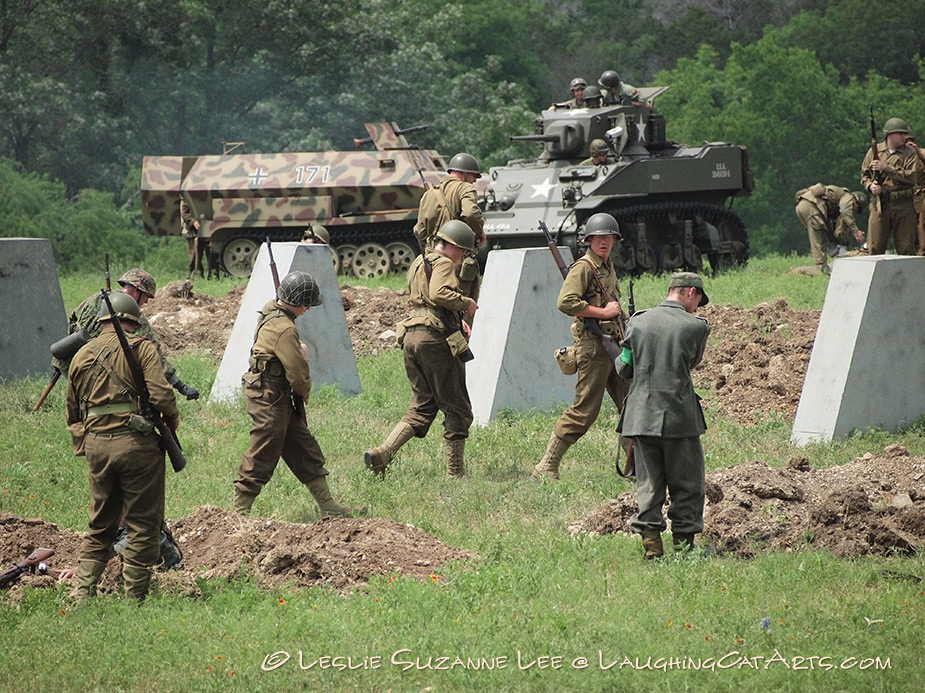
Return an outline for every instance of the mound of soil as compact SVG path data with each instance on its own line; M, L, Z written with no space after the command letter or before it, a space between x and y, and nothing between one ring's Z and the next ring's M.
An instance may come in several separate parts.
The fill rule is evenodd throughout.
M771 467L759 461L707 473L704 542L723 552L746 558L765 551L794 551L813 548L827 548L836 556L910 554L925 549L925 458L910 457L902 444L893 444L878 456L868 454L845 465L819 470L811 469L805 458L792 458L786 468ZM627 492L569 525L572 533L606 534L630 532L628 521L637 509L635 492Z
M421 529L384 519L351 519L329 518L307 525L244 516L212 506L203 506L190 516L170 522L170 528L183 553L183 568L156 572L156 581L161 589L169 592L197 596L201 594L197 579L233 579L245 574L262 586L270 588L287 583L303 587L325 584L344 592L366 583L370 577L396 574L428 581L448 561L472 559L474 554L449 547ZM5 565L12 565L39 547L52 548L56 554L47 562L52 570L49 574L24 575L16 584L48 588L56 583L55 570L76 565L82 535L38 519L21 519L8 513L0 513L0 553ZM100 585L101 592L116 591L121 567L117 558L107 568Z

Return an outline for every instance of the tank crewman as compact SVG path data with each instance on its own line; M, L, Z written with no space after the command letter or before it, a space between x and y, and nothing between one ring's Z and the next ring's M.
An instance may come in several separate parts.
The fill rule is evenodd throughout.
M615 270L609 258L613 245L622 239L617 221L609 213L598 213L588 218L584 230L584 239L589 245L588 252L571 266L559 294L557 306L561 312L574 317L571 328L575 343L578 374L573 404L565 410L556 423L545 453L532 472L531 478L535 481L558 481L560 463L565 452L586 433L599 416L605 389L620 411L627 391L627 383L617 375L612 361L608 358L600 337L588 330L583 318L599 319L601 332L616 338L622 326L622 310L619 302L620 292ZM609 302L604 298L595 275L597 275L613 300Z
M915 193L913 198L915 212L917 216L917 229L916 254L920 256L925 256L925 152L916 144L914 134L910 131L906 138L905 144L914 149L919 160L919 170L918 181L915 187Z
M365 453L364 461L367 468L381 477L397 451L413 437L425 437L438 412L444 412L444 441L447 453L448 476L455 478L465 477L464 448L473 416L465 378L465 361L472 359L467 342L469 330L461 316L473 317L478 307L474 299L462 293L456 269L468 252L474 252L474 232L460 220L451 220L444 224L436 236L436 244L414 260L408 272L411 314L399 324L399 341L402 347L405 367L412 391L410 407L383 443Z
M896 253L900 255L916 255L917 222L913 197L918 184L921 166L915 150L905 144L910 129L904 120L895 117L887 120L884 127L885 141L877 144L877 158L868 150L861 166L861 184L874 198L871 202L868 230L868 248L871 255L883 254L886 250L891 234Z
M245 406L252 419L249 447L242 457L234 483L233 510L244 515L250 511L257 496L270 480L281 457L299 481L306 485L319 507L322 517L334 516L349 517L352 509L342 506L333 498L326 479L325 459L319 444L308 428L298 403L307 403L312 386L306 345L301 342L295 320L313 307L322 304L319 287L309 273L293 270L280 281L277 298L266 304L260 311L249 360L250 367L242 379Z
M584 91L587 86L587 81L580 77L576 77L570 81L569 88L572 98L566 101L555 103L546 110L582 108L584 105Z
M808 233L812 258L815 266L828 275L830 268L826 260L826 247L830 242L847 248L853 238L859 245L864 243L864 234L857 226L854 215L860 213L867 204L867 195L861 191L852 192L842 187L818 183L796 192L796 214Z
M603 96L602 90L593 85L590 85L584 89L584 108L598 108L602 106Z
M480 246L485 240L483 215L478 203L478 194L473 182L482 177L478 159L467 153L457 153L450 161L447 169L448 174L437 186L426 191L421 200L418 221L413 229L422 249L434 248L437 232L450 220L462 220L475 234L475 247ZM458 266L460 288L465 295L477 301L479 292L479 267L472 251L472 255L467 255Z
M161 360L168 382L181 394L189 400L198 399L200 393L196 388L181 381L174 366L164 357L160 343L152 326L142 313L133 326L133 331L125 330L135 337L144 336L153 344ZM69 316L69 335L85 328L92 338L100 334L100 326L98 318L104 305L100 294L96 293L83 301ZM136 268L126 272L117 282L122 286L121 292L131 296L142 308L149 299L155 297L156 281L147 271ZM56 360L54 364L65 374L68 364Z
M188 279L192 277L197 268L201 278L205 276L202 260L210 241L199 236L200 222L196 219L187 201L181 198L180 205L181 227L181 234L187 241L189 260Z
M312 224L303 231L302 243L321 244L330 245L330 235L327 229L323 226L319 224Z
M612 70L608 70L603 72L597 83L603 91L603 105L623 105L629 103L638 107L650 107L650 105L640 101L641 96L639 91L631 85L624 83L618 73Z
M86 456L89 467L92 506L88 533L83 539L78 557L77 598L83 600L94 595L100 578L113 552L123 511L126 535L122 572L126 595L141 600L147 596L152 570L160 558L159 541L164 518L165 496L165 455L152 423L142 416L139 395L126 355L121 346L109 313L99 315L100 333L79 350L72 360L68 375L67 420L77 456ZM179 422L175 396L166 379L161 360L153 342L142 336L130 338L130 344L143 371L151 406L162 414L167 425L175 431ZM138 325L141 315L137 302L128 294L116 291L110 299L114 310L128 334Z
M637 482L638 511L630 520L631 530L642 535L645 558L651 560L663 555L661 533L667 528L662 509L668 492L671 501L667 516L671 519L673 543L677 550L690 550L694 544L694 535L702 532L705 485L704 455L700 437L706 430L705 419L689 372L701 362L710 332L709 322L694 315L699 307L709 303L701 277L688 271L672 274L666 299L653 309L637 312L630 321L617 367L621 377L632 379L618 430L633 439Z
M602 139L593 139L589 146L590 157L580 162L579 166L599 166L608 163L608 156L610 153L610 148L606 141Z

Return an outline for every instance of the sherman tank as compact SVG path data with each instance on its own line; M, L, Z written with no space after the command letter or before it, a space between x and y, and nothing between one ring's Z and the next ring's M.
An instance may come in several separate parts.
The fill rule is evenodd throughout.
M546 110L536 119L534 134L511 137L514 141L538 143L543 149L537 157L509 161L506 166L491 167L485 214L485 231L489 241L482 247L482 260L490 249L531 247L546 243L538 222L543 221L563 245L578 253L578 241L585 219L598 212L611 213L619 223L623 241L615 245L611 257L619 273L633 275L683 270L703 271L706 259L713 273L748 261L748 240L744 224L730 206L735 197L749 195L755 186L745 147L722 142L709 142L695 148L666 140L665 117L652 108L652 103L667 87L640 88L639 103L591 108ZM585 164L594 140L603 140L607 145L607 158L601 165Z
M372 144L372 151L212 155L196 157L152 156L143 160L141 191L144 231L152 235L181 236L180 199L184 198L200 223L199 236L209 241L212 253L217 253L225 270L235 277L249 277L259 244L268 237L273 241L301 240L304 229L314 222L327 227L340 272L368 276L407 269L417 252L417 243L412 230L417 218L419 202L427 188L438 183L446 175L446 162L440 153L411 146L403 135L426 129L427 125L400 130L395 123L366 123L367 138L353 140L357 149Z

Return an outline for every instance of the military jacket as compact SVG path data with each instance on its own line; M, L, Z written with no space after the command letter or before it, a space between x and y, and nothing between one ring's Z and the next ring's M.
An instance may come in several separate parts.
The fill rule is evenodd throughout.
M710 332L709 323L704 319L687 313L683 305L677 301L665 300L653 309L637 312L630 321L626 336L621 345L632 352L632 366L618 359L617 371L620 376L632 380L618 428L624 435L678 438L697 436L707 430L701 407L689 372L701 362Z
M140 413L140 398L127 359L120 345L114 328L108 325L99 335L79 350L72 360L68 375L67 406L67 421L69 425L85 422L86 432L96 434L116 434L126 432L130 415ZM132 338L130 344L143 371L151 406L167 418L174 418L179 415L174 392L166 380L159 356L153 344L145 338ZM92 408L121 404L123 409L109 414Z
M811 202L825 219L829 227L838 230L837 237L852 235L859 231L854 214L854 205L855 199L852 193L846 188L837 186L818 183L795 193L797 201L804 200Z
M619 95L614 95L602 88L603 95L602 104L607 105L615 105L628 104L633 101L638 101L641 97L637 88L625 83L621 83L621 91Z
M295 323L295 316L274 300L266 304L259 313L250 360L252 370L265 371L269 364L269 372L273 374L273 366L281 366L293 392L307 402L311 388L311 381L309 365L302 353L300 336Z
M606 301L595 280L592 268L584 258L572 264L560 290L557 303L558 310L567 315L572 316L589 306L600 307L606 306ZM603 283L614 300L620 300L620 291L616 273L609 259L605 260L589 249L583 257L589 259L600 275ZM573 334L577 339L590 337L591 333L586 329L583 318L576 317L572 327ZM618 333L618 327L614 320L600 320L601 329L605 334L614 335Z
M471 228L477 239L484 236L484 220L478 202L477 192L475 186L452 176L446 176L437 187L426 191L421 200L419 214L414 230L422 248L433 247L435 243L435 235L446 222L455 219L462 220Z
M411 315L402 322L405 327L424 326L444 332L460 328L459 313L465 311L469 305L469 300L461 291L454 264L450 258L437 249L430 249L415 259L408 271L408 282L411 307ZM425 256L431 267L430 278L428 279L424 263ZM449 310L450 326L444 319L447 315ZM437 311L444 307L447 311Z
M916 151L911 147L904 145L894 151L889 151L885 142L880 142L877 148L880 158L895 170L889 172L881 171L883 178L881 196L884 193L900 199L906 195L911 199L913 187L919 182L920 164ZM871 151L868 149L861 167L862 172L860 182L864 189L869 191L869 187L875 180L871 166L873 158Z

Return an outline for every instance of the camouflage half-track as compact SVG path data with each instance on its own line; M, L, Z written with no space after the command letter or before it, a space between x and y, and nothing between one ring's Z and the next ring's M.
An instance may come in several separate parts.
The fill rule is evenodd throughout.
M545 110L535 122L535 133L510 139L543 144L539 157L511 161L505 166L491 168L485 219L487 241L482 250L482 258L490 249L528 247L546 244L538 223L543 220L561 245L569 245L575 253L585 219L597 212L610 212L618 221L624 241L615 245L611 256L620 274L660 273L681 270L702 271L705 255L713 272L748 262L748 241L743 222L730 208L733 197L748 195L755 187L745 148L717 141L693 148L666 140L664 116L649 107L627 104L592 108ZM582 164L589 157L591 141L599 139L609 143L608 157L603 165ZM640 102L650 103L668 87L640 88Z
M367 123L368 138L353 140L357 148L372 143L375 151L212 155L195 157L157 156L144 157L141 186L142 214L146 234L181 236L180 201L182 195L200 223L199 236L208 240L227 271L235 277L249 277L259 244L268 237L273 241L301 241L305 228L314 223L327 227L340 272L369 276L407 268L417 252L417 243L412 230L417 218L419 202L427 187L437 184L446 174L446 162L437 151L419 149L406 141L404 134L424 129L425 125L401 131L394 123Z

